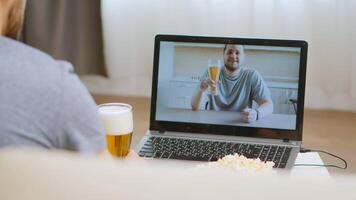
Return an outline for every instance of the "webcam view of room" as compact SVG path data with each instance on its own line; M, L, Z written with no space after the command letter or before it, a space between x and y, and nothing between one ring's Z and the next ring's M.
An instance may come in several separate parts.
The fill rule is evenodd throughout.
M161 42L159 61L156 116L156 120L192 123L251 127L296 130L296 116L298 105L298 82L300 55L300 48L291 47L250 45L171 42Z

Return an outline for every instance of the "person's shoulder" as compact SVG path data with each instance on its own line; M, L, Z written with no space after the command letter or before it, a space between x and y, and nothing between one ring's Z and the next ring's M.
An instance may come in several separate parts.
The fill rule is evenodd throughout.
M71 75L77 76L74 70L74 69L73 65L69 62L62 60L55 60L56 64L58 68L61 72L62 78L66 78L66 76L73 76Z
M49 55L42 51L31 46L16 40L11 39L6 37L0 36L0 48L1 56L7 56L11 58L18 59L23 59L27 60L38 61L40 58L40 61L48 60L53 61L54 59Z
M31 76L31 74L38 74L43 75L42 78L47 79L62 79L66 74L70 74L74 73L73 66L68 62L60 60L57 60L48 54L40 50L23 43L6 37L0 36L0 59L4 61L6 57L6 62L2 62L3 67L7 67L11 68L11 71L20 71L25 74L26 73Z
M251 77L257 77L257 78L261 76L259 72L255 69L253 68L241 67L241 69L242 73L247 75Z
M246 67L241 67L240 70L241 70L241 74L245 75L250 76L254 75L256 72L256 70L252 68Z
M253 68L248 67L244 66L245 67L241 67L241 71L245 73L255 73L256 70Z

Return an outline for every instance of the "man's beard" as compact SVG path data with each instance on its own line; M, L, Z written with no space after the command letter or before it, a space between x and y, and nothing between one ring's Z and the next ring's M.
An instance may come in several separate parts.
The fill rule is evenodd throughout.
M225 68L231 72L235 72L239 67L239 64L238 64L235 66L225 65Z

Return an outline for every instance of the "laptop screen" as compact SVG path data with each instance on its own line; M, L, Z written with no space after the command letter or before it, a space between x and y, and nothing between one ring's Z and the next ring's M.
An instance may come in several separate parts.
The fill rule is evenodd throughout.
M301 66L306 60L301 58L303 45L293 45L284 41L242 39L185 37L186 41L176 35L175 39L160 39L156 42L155 55L154 88L155 92L154 113L154 121L176 123L183 125L197 125L206 126L246 128L239 130L256 129L263 129L278 130L284 132L297 133L298 125L298 109L304 102L304 94L305 68L301 71ZM300 80L301 75L303 80Z

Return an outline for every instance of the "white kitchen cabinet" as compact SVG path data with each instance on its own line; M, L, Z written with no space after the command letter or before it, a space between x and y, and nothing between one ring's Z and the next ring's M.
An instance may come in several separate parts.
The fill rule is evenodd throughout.
M281 88L269 88L271 92L271 95L274 106L274 112L272 113L279 114L295 114L295 109L294 111L293 103L289 100L292 99L297 100L297 88L285 88L279 87Z
M169 91L168 93L170 94L168 102L168 107L172 108L176 108L191 109L191 101L193 94L197 88L200 81L196 80L171 80L169 83ZM205 104L208 98L204 97L203 98L199 107L199 109L204 109Z

